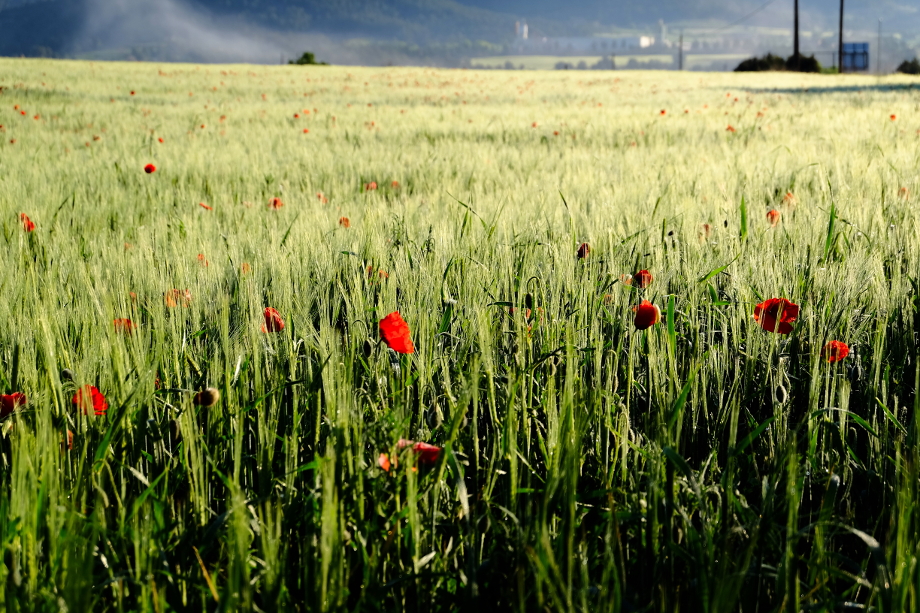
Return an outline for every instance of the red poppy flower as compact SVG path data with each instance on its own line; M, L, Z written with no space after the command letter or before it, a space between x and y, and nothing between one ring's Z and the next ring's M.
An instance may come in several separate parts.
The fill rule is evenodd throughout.
M305 134L309 133L309 129L305 128L303 130L304 135Z
M202 202L198 205L202 208L208 211L213 211L213 207L210 206Z
M762 303L755 306L754 314L754 318L764 330L781 334L789 334L793 328L792 324L796 319L799 313L799 306L784 298L772 298Z
M394 180L391 183L391 188L395 189L399 188L400 185L398 181Z
M411 340L409 328L407 324L402 318L399 312L397 311L389 314L379 322L379 329L384 341L390 348L399 353L410 354L415 352L414 346Z
M243 275L248 275L251 271L251 266L248 262L243 262L241 266L241 271Z
M895 121L897 117L895 114L891 114L890 116L890 120L893 121Z
M641 289L647 288L653 281L653 277L651 273L647 270L641 270L632 277L636 285Z
M284 205L282 201L279 197L274 197L269 200L268 207L275 210L282 208Z
M389 472L391 467L391 463L388 454L384 453L381 453L378 458L377 462L378 466L384 470L384 471Z
M660 115L664 116L665 114L666 116L666 111L667 110L663 109L660 111Z
M35 223L31 221L31 219L25 213L21 213L20 217L23 227L26 232L30 232L34 231L35 227Z
M209 266L209 262L208 261L203 254L197 254L197 259L200 265L204 267L208 267Z
M373 182L366 183L365 186L365 191L370 191L375 190L377 189L377 185L375 181L371 181Z
M726 129L726 131L733 133L737 131L736 130L733 126L729 125L728 126Z
M388 279L389 275L386 271L382 269L378 269L376 273L380 279ZM375 273L373 266L367 266L367 273L368 279L373 279Z
M397 445L400 450L406 447L411 446L417 457L419 463L424 464L433 464L437 462L442 448L423 442L415 442L404 439L400 439Z
M321 192L317 192L316 196L317 196L318 200L323 204L328 203L328 198Z
M160 137L158 139L159 144L160 143L164 143L164 138Z
M419 462L424 463L432 464L436 463L440 456L441 448L424 442L418 442L413 448L418 455Z
M20 392L16 392L6 395L0 395L0 419L5 418L13 413L15 409L26 404L27 400L26 396Z
M644 330L661 321L661 313L659 308L647 300L643 300L638 306L633 308L635 312L634 323L638 330Z
M774 209L768 211L766 216L768 221L772 227L776 227L780 220L780 212Z
M127 335L131 335L137 326L133 323L131 319L125 318L114 319L114 327L116 332L122 333Z
M583 259L587 257L591 251L589 243L582 243L578 248L576 253L578 258Z
M72 399L72 403L77 408L82 410L84 415L88 415L91 408L96 416L100 416L105 415L108 408L108 404L105 398L95 386L85 385L77 390Z
M131 92L130 90L130 95L133 96L135 95L135 91L133 89Z
M263 312L265 323L261 329L263 333L274 332L281 332L284 328L284 322L279 313L276 309L270 307L266 307Z
M787 191L783 198L783 203L787 205L794 205L796 201L796 197L791 191Z
M153 163L148 163L148 164L144 166L144 169L145 173L150 174L156 171L156 167Z
M350 227L350 219L347 217L342 216L338 221L338 224L344 228L346 228L346 229Z
M293 116L295 119L299 118L299 114L295 113Z
M166 307L175 307L179 305L186 307L190 306L191 298L191 292L187 289L183 290L175 289L171 289L164 293L164 302Z
M822 356L830 363L841 361L849 355L849 348L845 343L835 340L831 340L822 348Z

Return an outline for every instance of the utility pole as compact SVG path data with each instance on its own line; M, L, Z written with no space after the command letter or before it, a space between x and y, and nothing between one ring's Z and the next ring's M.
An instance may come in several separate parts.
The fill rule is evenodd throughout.
M794 67L797 72L800 68L799 63L799 56L800 52L799 41L799 0L794 0L794 50L793 57Z
M842 75L844 71L843 56L843 42L844 34L843 30L844 24L844 0L840 0L839 34L838 49L838 59L839 71Z
M679 70L683 71L683 30L681 30L679 40Z
M879 17L878 22L878 31L877 48L876 52L877 56L877 74L881 76L881 49L882 27L882 21Z

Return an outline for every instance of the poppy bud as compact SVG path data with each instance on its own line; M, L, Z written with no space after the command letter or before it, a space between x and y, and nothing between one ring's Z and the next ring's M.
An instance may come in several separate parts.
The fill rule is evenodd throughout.
M219 391L216 388L210 387L196 393L193 400L193 404L207 408L215 405L218 401L220 397Z
M778 404L785 404L788 397L787 389L782 385L778 385L775 391L775 402Z
M67 381L74 381L74 374L72 370L64 368L60 373L60 377L62 381L66 380Z

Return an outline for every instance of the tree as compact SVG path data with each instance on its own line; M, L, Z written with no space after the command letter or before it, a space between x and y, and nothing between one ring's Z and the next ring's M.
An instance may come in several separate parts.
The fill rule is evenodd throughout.
M295 65L329 65L325 62L317 62L315 59L315 55L311 52L304 52L300 58L296 60L290 60L288 64Z
M916 75L920 74L920 61L916 58L910 61L905 60L898 66L897 71L898 72L906 74Z

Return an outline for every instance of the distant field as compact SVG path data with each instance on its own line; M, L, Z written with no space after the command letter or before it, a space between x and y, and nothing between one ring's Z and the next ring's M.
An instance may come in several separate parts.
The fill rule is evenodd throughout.
M0 59L0 562L0 602L4 611L554 611L914 611L920 596L920 207L920 117L912 78L650 71L510 71L77 62Z
M564 62L576 66L583 61L589 68L608 56L494 56L488 57L472 58L471 64L485 67L498 68L504 67L507 62L511 62L514 67L518 68L523 65L525 69L549 70L554 69L557 63ZM696 67L708 67L714 64L720 71L724 68L731 70L749 56L745 54L693 54L687 53L684 58L685 68L690 69ZM652 62L658 62L669 65L674 64L675 56L664 54L657 55L614 55L617 68L625 68L630 61L634 59L640 66Z
M538 56L513 55L509 56L480 57L471 59L471 64L487 67L500 68L510 61L514 67L518 68L523 65L525 69L548 70L554 69L557 62L566 62L574 66L583 61L590 67L602 60L606 56ZM632 58L641 64L654 61L665 63L671 63L673 59L671 55L616 55L615 60L617 67L624 67Z

